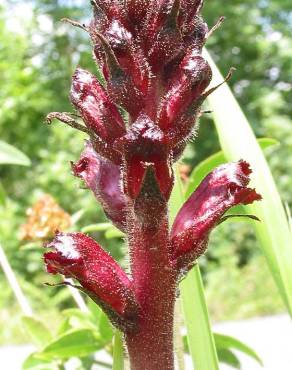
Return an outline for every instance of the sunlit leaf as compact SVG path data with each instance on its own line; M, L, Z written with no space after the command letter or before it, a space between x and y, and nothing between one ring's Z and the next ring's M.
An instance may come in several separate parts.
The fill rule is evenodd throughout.
M216 128L219 136L220 143L226 157L230 161L235 161L243 159L250 163L253 170L252 184L262 196L263 200L247 206L247 212L257 216L262 222L254 222L255 229L272 275L278 287L283 300L292 316L292 237L284 208L282 203L273 178L265 157L258 143L250 125L227 84L225 84L207 98L210 106L213 111ZM222 82L223 78L209 54L205 50L205 56L208 60L213 70L214 84Z
M37 357L37 353L33 353L25 360L22 366L22 370L59 370L59 366L55 363L50 361L46 361Z
M231 350L227 349L217 349L218 358L220 363L224 363L232 367L237 369L241 369L241 364L238 358Z
M81 231L84 233L96 232L105 231L112 227L112 224L110 223L97 223L99 224L94 224L83 227Z
M115 227L111 227L113 228L108 229L105 234L105 237L108 239L121 238L125 236L123 232L119 230Z
M99 324L99 331L101 339L104 343L108 343L111 342L114 334L113 328L109 321L109 320L106 315L102 312L100 317Z
M20 249L23 250L27 251L36 250L42 250L42 246L41 243L31 242L29 243L27 243L20 246Z
M18 165L25 166L29 166L30 164L30 160L26 155L16 148L9 144L5 142L0 140L0 165L7 164Z
M51 333L48 329L41 321L34 318L30 316L23 316L22 318L22 322L25 329L35 344L40 348L41 348L46 345L51 341L52 337Z
M214 337L217 350L222 350L231 349L239 351L254 359L256 361L261 365L263 365L262 361L255 351L253 349L237 339L233 337L226 335L215 333L214 332Z
M113 365L112 369L115 370L124 370L124 363L123 348L122 335L120 332L116 331L114 336L113 351Z
M0 206L5 206L6 202L6 192L1 182L0 183Z
M103 347L103 344L99 338L95 334L93 330L87 329L82 329L78 330L75 330L65 334L62 336L56 339L44 348L42 352L38 354L38 357L46 360L61 359L66 359L72 357L83 357L93 353L99 350Z
M70 326L73 328L88 328L93 330L97 328L95 326L90 319L90 315L88 312L84 312L79 309L75 308L73 308L62 311L62 314L69 319Z

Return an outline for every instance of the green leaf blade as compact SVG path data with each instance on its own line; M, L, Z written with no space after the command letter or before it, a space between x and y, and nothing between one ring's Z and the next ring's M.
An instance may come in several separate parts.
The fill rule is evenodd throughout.
M46 361L38 358L37 356L38 354L37 353L33 353L27 358L26 359L22 365L22 370L59 370L59 366L55 363L50 361Z
M7 164L17 165L24 166L29 166L31 163L29 158L23 153L18 149L11 145L5 142L0 140L0 165Z
M220 363L224 363L236 369L241 369L241 364L239 360L235 354L231 351L228 349L217 349L218 356Z
M231 161L236 161L240 159L244 159L250 163L253 170L252 184L262 196L263 200L247 207L248 213L256 215L263 222L259 223L254 223L255 230L272 275L278 287L283 300L284 301L291 316L292 316L292 237L287 220L286 214L269 167L250 125L227 84L224 85L208 97L209 104L214 113L214 121L218 133L221 146L227 159ZM215 83L222 82L223 78L209 54L205 50L205 56L208 60L212 68Z
M263 366L263 363L261 359L253 349L244 343L237 339L233 337L226 335L215 333L214 332L214 337L217 350L222 350L231 349L239 351L252 358L262 366Z
M213 334L211 328L207 306L205 300L203 284L199 267L197 264L188 274L187 278L182 281L180 285L181 291L183 311L185 319L185 323L187 330L187 339L190 352L195 368L199 370L219 370L218 359Z
M61 336L55 340L45 347L38 357L46 360L63 359L67 359L73 357L84 357L89 355L97 351L103 347L103 345L99 338L97 338L95 334L92 330L88 329L81 329L72 331Z
M42 322L30 316L23 316L22 319L23 326L30 336L35 344L40 348L46 345L51 341L52 337L51 333L49 331Z
M122 335L120 332L116 331L114 338L113 349L113 370L124 370L124 365L123 348Z

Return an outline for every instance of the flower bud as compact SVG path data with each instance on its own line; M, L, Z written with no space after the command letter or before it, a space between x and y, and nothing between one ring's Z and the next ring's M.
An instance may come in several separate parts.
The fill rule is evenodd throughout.
M140 21L141 23L145 17L150 5L151 1L152 0L125 0L125 6L128 17L133 25L139 25Z
M113 20L108 28L105 32L105 37L110 46L114 53L120 66L127 75L131 77L134 84L143 94L146 94L149 86L150 78L150 73L149 66L144 55L141 46L133 44L133 39L132 35L122 24L115 20Z
M177 19L179 10L179 0L172 1L162 1L160 10L154 9L154 22L151 17L149 21L148 35L146 42L149 52L149 60L155 74L159 71L168 63L179 55L183 48L183 40L177 23Z
M201 9L203 4L203 0L181 0L181 9L179 19L179 23L182 29L183 34L189 34L193 29L194 23L195 18L196 20L196 15L198 14Z
M106 68L107 90L109 95L116 104L121 106L128 111L128 112L134 121L142 109L144 105L144 98L141 92L133 85L133 81L132 77L125 72L121 67L115 54L113 50L104 36L98 33L98 37L101 43L106 56Z
M95 196L101 204L107 217L120 229L124 231L126 226L126 199L121 189L121 179L120 166L116 165L110 161L98 155L94 150L91 143L88 142L84 150L78 163L72 165L74 175L83 179L88 188L93 192Z
M124 10L121 4L118 0L93 0L92 3L94 9L99 9L104 13L106 17L110 19L114 18L120 21L125 22L126 22L126 19Z
M150 165L152 165L159 185L160 190L165 199L169 198L173 183L173 175L169 161L168 144L165 135L155 123L146 115L142 114L130 128L125 136L120 139L117 143L125 159L125 177L124 181L127 194L134 200L140 192L146 169Z
M92 239L81 233L58 233L52 242L47 245L48 249L52 247L53 251L45 253L44 258L48 272L54 274L61 274L67 277L76 279L90 296L104 304L119 315L126 316L128 312L129 308L133 306L134 298L134 294L132 290L132 284L127 275L108 253L107 253Z
M202 94L211 81L212 73L209 65L205 59L198 54L195 49L187 54L180 64L178 73L174 78L168 91L162 103L159 115L159 125L163 131L171 128L172 124L175 124L177 119L192 105L199 101Z
M80 113L87 127L89 128L104 141L108 143L112 143L117 138L125 133L125 128L123 120L118 110L109 98L107 94L97 79L89 72L78 67L73 77L72 81L71 96L71 100Z
M202 182L197 189L181 208L175 220L171 231L172 245L172 257L176 262L178 267L182 268L195 261L205 250L207 245L208 237L211 231L220 221L225 212L235 205L241 204L245 205L261 199L261 196L253 189L247 187L250 180L249 176L251 172L248 162L243 161L220 166L211 172Z

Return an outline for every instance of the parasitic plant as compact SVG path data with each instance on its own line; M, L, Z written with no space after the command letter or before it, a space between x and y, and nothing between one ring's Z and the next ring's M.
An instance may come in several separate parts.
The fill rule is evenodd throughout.
M250 169L245 160L220 166L207 176L179 212L171 229L169 229L168 202L174 184L173 165L181 156L187 143L197 128L203 102L213 89L207 90L212 74L210 67L202 55L202 49L211 32L199 14L204 0L92 0L93 18L88 26L70 21L88 32L91 37L94 57L104 76L105 84L101 83L93 74L78 67L73 76L70 98L84 124L77 121L76 115L67 113L51 113L48 117L49 122L55 118L88 134L89 138L79 161L72 165L74 175L83 179L88 188L92 190L110 220L127 235L130 261L129 275L92 239L80 233L58 233L48 246L51 250L44 255L47 271L54 274L59 273L79 281L81 289L100 305L114 325L123 332L132 370L174 370L173 337L174 307L179 282L207 249L210 231L224 219L224 213L236 204L248 204L262 198L252 189L248 188Z

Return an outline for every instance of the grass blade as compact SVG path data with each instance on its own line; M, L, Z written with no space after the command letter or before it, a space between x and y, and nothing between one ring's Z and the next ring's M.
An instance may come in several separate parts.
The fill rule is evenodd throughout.
M214 339L210 324L209 316L204 294L204 290L199 267L197 264L183 281L180 286L182 305L185 323L187 330L187 336L188 344L193 363L193 367L197 370L219 370L217 355ZM170 217L172 221L185 200L184 192L177 172L175 185L170 202Z
M32 316L33 314L32 310L29 303L24 294L11 267L4 251L1 245L0 246L0 266L2 266L2 268L7 279L22 310L25 316Z
M124 370L124 363L122 335L119 331L116 331L114 338L113 355L113 370Z
M182 305L185 319L185 323L187 330L187 337L188 343L195 370L219 370L218 359L213 334L211 329L207 306L205 300L203 284L199 267L197 264L190 272L187 278L183 280L180 286L182 299Z
M253 214L260 218L262 222L255 222L254 226L272 275L279 289L281 295L292 317L292 238L283 206L273 178L266 160L263 153L258 144L255 136L250 125L227 84L225 84L208 97L209 104L214 113L214 119L222 149L228 160L234 160L245 159L250 163L254 172L252 178L252 184L263 197L263 201L247 207L249 213ZM205 49L205 56L208 60L213 71L213 76L214 84L222 82L223 78L207 51Z
M76 304L82 313L83 312L88 313L89 311L88 307L87 307L86 303L83 298L79 291L72 285L74 285L74 281L72 279L66 278L65 281L66 282L70 284L71 285L67 285L67 287L69 290Z
M232 350L236 350L242 353L243 353L256 361L263 367L263 363L261 359L255 351L250 347L236 338L226 335L215 333L214 332L214 337L216 345L217 350L227 350L225 349Z

